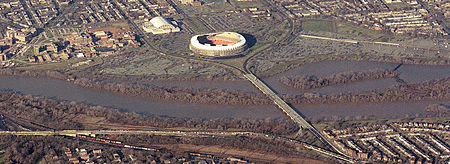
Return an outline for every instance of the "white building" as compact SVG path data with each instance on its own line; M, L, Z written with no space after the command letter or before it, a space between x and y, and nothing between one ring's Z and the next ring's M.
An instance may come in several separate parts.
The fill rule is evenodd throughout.
M148 22L147 22L143 25L143 29L147 32L155 34L162 34L174 32L179 32L180 30L180 28L175 26L178 24L174 21L170 22L166 19L162 17L154 17Z
M195 1L193 0L180 0L182 4L186 5L191 4Z
M238 55L246 49L246 39L240 34L233 32L220 32L218 33L212 33L200 35L196 35L191 38L189 48L195 53L208 56L217 57L224 57Z

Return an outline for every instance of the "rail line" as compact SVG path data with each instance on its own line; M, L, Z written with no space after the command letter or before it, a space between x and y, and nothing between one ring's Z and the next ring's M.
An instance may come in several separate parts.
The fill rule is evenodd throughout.
M319 131L313 126L308 122L307 122L303 116L302 116L283 100L267 85L253 74L244 74L245 79L246 78L255 86L262 92L266 95L292 120L301 127L309 131L323 143L326 145L330 146L333 150L334 151L344 156L346 156L346 154L342 152L329 140Z
M294 121L300 126L308 130L322 142L326 145L328 145L344 158L337 158L346 161L351 161L351 158L345 157L345 154L338 149L316 129L310 124L282 99L277 95L264 83L260 80L247 69L247 65L251 59L267 49L272 48L289 39L293 36L294 28L293 20L282 12L279 12L282 17L288 20L289 26L289 30L285 37L275 42L271 45L261 50L249 57L244 61L242 69L235 66L231 65L208 59L204 59L188 56L179 56L165 52L154 47L148 39L146 35L139 26L125 15L123 11L119 11L126 16L125 18L129 23L141 37L142 41L161 56L169 56L177 59L188 60L211 63L223 66L223 67L238 71L248 80L271 99L274 103ZM30 135L34 134L45 135L85 135L108 134L142 134L165 135L213 135L212 133L204 132L186 132L174 131L170 132L152 131L134 131L130 132L116 131L63 131L61 132L42 132L36 133L18 132L13 134L18 135ZM255 135L257 134L246 132L232 132L232 135ZM314 148L314 150L322 153L328 155L334 152L323 153L327 150ZM280 11L272 4L266 1L264 1L276 10ZM225 135L231 135L227 132L221 132ZM187 17L185 13L181 11L180 13ZM0 132L0 135L7 132ZM336 155L331 157L337 157Z
M330 145L334 152L335 151L342 156L345 156L345 153L343 153L338 149L326 138L316 129L310 124L291 107L283 100L277 95L264 83L260 80L247 69L248 62L259 53L279 44L286 40L290 39L293 33L294 29L293 20L288 17L281 12L279 13L288 20L289 24L289 31L285 37L272 44L272 46L269 46L261 50L245 60L243 64L243 70L237 67L219 62L211 60L205 59L200 59L192 57L186 56L182 57L166 53L154 47L150 43L147 39L145 33L132 21L128 19L128 21L142 37L143 41L152 49L157 52L161 55L166 56L170 56L176 58L185 60L187 59L196 61L213 63L219 65L233 69L238 71L248 80L271 99L280 109L284 112L295 122L300 126L308 130L322 142L326 145ZM345 159L351 161L351 158L345 157ZM269 5L273 6L273 5L266 1ZM329 154L328 152L324 154Z
M147 150L155 150L157 149L125 145L119 141L107 140L109 139L96 138L97 135L119 135L123 134L127 135L132 134L150 135L169 136L186 136L193 137L216 136L249 136L280 140L287 142L293 143L294 145L301 146L326 156L332 157L344 162L353 163L353 160L341 155L312 145L287 138L265 134L260 133L248 132L217 132L195 131L165 131L151 130L147 131L143 130L63 130L61 131L0 131L0 135L34 136L61 136L78 137L93 142L104 144L111 144L114 146L118 146L128 148Z

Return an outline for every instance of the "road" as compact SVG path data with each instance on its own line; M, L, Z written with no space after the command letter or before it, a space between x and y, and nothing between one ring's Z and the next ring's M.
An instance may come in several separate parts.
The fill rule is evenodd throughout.
M247 79L262 92L270 98L288 117L301 127L309 131L322 142L326 145L331 146L332 150L346 157L345 153L341 152L334 144L312 125L308 122L306 120L300 113L296 111L276 94L270 87L254 75L252 74L244 74L244 77Z
M248 67L251 60L255 57L259 55L263 52L270 49L271 48L273 48L284 42L288 40L292 37L294 36L294 23L292 19L286 14L282 12L282 11L278 9L278 6L274 5L268 1L264 0L264 2L270 6L274 11L278 11L279 14L288 21L289 25L289 30L285 36L285 37L282 38L273 43L272 45L262 49L248 57L244 62L242 67L244 72L247 73L251 73L251 72Z
M286 14L280 10L279 10L277 5L274 5L268 1L263 1L267 4L275 11L277 11L284 18L288 20L289 26L289 30L285 36L272 44L272 45L265 48L254 54L246 59L243 64L243 70L246 73L242 75L262 92L270 98L288 117L301 127L309 131L323 143L326 145L330 146L332 150L339 154L340 156L344 156L345 158L350 159L346 154L340 151L334 144L312 125L308 122L306 120L302 115L295 110L277 95L270 87L270 86L265 83L258 78L248 69L248 65L252 59L256 56L269 49L275 47L284 42L292 38L294 33L294 23L292 19Z
M333 41L338 42L342 42L356 44L374 44L388 46L392 46L409 48L416 49L432 51L436 51L439 53L449 53L450 51L449 49L440 49L425 47L415 46L402 44L396 43L385 42L369 41L362 41L347 39L339 39L326 37L311 35L309 35L302 34L298 36L302 37L316 39Z
M152 49L162 56L169 56L185 60L188 59L197 61L213 63L224 67L233 69L238 71L248 80L255 86L265 94L285 113L296 123L303 128L308 130L322 142L326 145L331 146L332 150L336 152L341 156L347 156L343 153L330 141L325 137L315 128L308 122L298 113L276 94L272 91L268 85L264 83L260 80L247 69L247 65L251 59L267 49L272 48L289 39L293 36L294 29L293 20L286 15L282 12L279 12L282 16L288 20L289 26L289 30L287 34L281 39L275 42L270 46L264 49L263 49L246 59L243 65L243 70L234 66L207 59L201 59L193 57L187 56L183 56L183 57L170 54L171 53L166 53L154 47L148 39L146 35L139 26L137 26L131 19L127 19L129 23L142 38L145 43ZM278 10L273 5L266 1L267 4L271 5L274 10ZM183 12L182 14L186 16ZM351 158L346 157L347 159Z
M33 46L35 46L38 40L40 40L41 36L42 38L42 33L41 33L36 37L35 37L25 45L24 46L22 49L20 49L18 53L17 52L18 56L23 56L28 50L30 48ZM33 53L34 55L34 50Z
M437 12L425 3L424 4L424 0L417 0L417 1L422 7L422 8L426 9L431 16L441 25L442 25L445 32L450 33L450 27L448 27L446 23L446 19L444 15Z
M179 56L161 51L153 46L143 31L136 23L129 19L127 15L119 8L121 13L138 35L142 36L142 41L161 56L170 56L179 59L211 63L223 66L223 67L238 71L248 80L271 99L287 116L304 129L308 130L323 143L328 146L330 146L332 151L330 151L312 146L306 147L315 151L346 161L352 161L347 156L338 149L325 137L303 117L283 100L266 84L259 79L247 69L249 61L251 61L254 57L271 48L275 47L284 42L294 37L294 21L270 2L264 1L270 5L273 10L278 12L282 17L288 21L289 25L289 30L284 37L279 39L270 46L267 47L247 58L243 64L242 68L226 64L209 59L205 59L188 56ZM269 137L269 135L246 132L192 132L170 131L142 131L137 130L131 131L116 131L112 130L94 131L72 130L68 130L64 131L1 131L0 135L63 135L70 136L85 135L94 136L100 134L140 134L157 135L180 136L195 136L214 135L218 136L241 135L247 135ZM180 13L186 16L179 8L174 8ZM169 3L176 7L173 2L169 0ZM114 0L113 3L117 3ZM272 138L278 138L273 136ZM295 142L292 139L291 142Z

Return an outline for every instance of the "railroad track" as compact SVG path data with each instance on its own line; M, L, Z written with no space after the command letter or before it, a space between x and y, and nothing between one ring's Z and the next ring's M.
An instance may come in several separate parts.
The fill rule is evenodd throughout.
M248 132L242 132L238 131L234 132L219 132L197 131L178 131L174 130L170 131L156 130L64 130L62 131L0 131L0 135L32 136L64 136L85 138L95 139L95 135L129 135L133 134L138 135L149 135L170 136L193 137L204 137L227 136L247 136L258 137L273 140L280 140L285 142L289 142L293 144L298 146L302 146L306 148L324 155L333 157L341 161L346 162L353 163L352 159L346 158L346 157L324 149L312 145L287 138L265 134L260 133ZM129 146L123 146L126 148L134 148Z
M173 58L184 60L189 60L193 61L210 63L214 64L237 71L240 73L252 83L255 83L247 77L251 75L257 79L247 68L250 60L264 51L279 45L284 42L292 38L294 30L293 20L286 15L282 12L279 12L283 18L287 19L289 24L289 30L286 35L281 39L273 43L272 45L265 48L254 54L246 59L243 64L242 69L235 66L223 63L209 59L203 59L190 56L180 56L168 53L165 52L153 46L147 37L146 33L142 31L140 27L136 25L136 23L126 17L125 18L135 31L140 35L142 40L147 46L158 54L162 56L169 56ZM287 115L301 126L309 130L322 142L327 145L330 145L331 147L336 153L332 152L328 153L323 153L325 150L321 148L322 154L328 154L332 153L340 155L345 157L345 154L342 153L329 141L318 131L302 117L295 111L293 109L288 111L284 109L286 105L290 107L280 98L277 95L269 94L262 89L262 90L256 85L263 93L264 93L270 98L278 97L278 99L274 99L274 103L280 107ZM280 11L270 3L266 1L264 1L268 4L275 10ZM180 13L186 16L184 12L180 11ZM311 149L316 151L320 149ZM270 88L266 85L263 85L268 88ZM169 0L171 4L174 3ZM242 136L243 134L238 133ZM176 8L177 11L180 10ZM124 12L120 10L120 12ZM341 160L343 159L337 158ZM337 156L331 156L336 157Z
M291 39L293 34L294 30L293 20L284 14L285 13L280 12L280 14L288 20L289 24L289 31L285 37L281 39L269 46L263 49L246 59L243 65L243 69L238 68L238 67L211 60L207 59L201 59L188 56L183 56L183 57L170 54L162 51L154 47L148 40L145 34L133 21L128 19L129 24L133 26L137 32L141 35L143 40L151 49L155 51L159 54L163 56L170 56L178 59L199 61L202 62L207 62L223 66L224 67L233 69L239 71L247 79L256 86L268 96L268 97L274 100L274 103L280 107L289 117L301 126L307 129L322 142L326 145L328 145L336 152L342 156L347 156L338 149L327 139L318 131L301 116L297 112L291 108L293 110L288 110L284 109L287 105L290 109L290 106L275 94L275 96L272 94L268 94L268 92L264 92L264 89L259 88L261 86L254 83L254 81L250 80L248 76L252 76L256 79L258 78L252 74L247 68L249 61L254 57L261 53L261 52L273 47L273 46L277 46L287 40ZM268 2L265 2L271 5L273 5ZM268 85L263 84L268 88ZM274 98L278 97L278 99L273 99Z

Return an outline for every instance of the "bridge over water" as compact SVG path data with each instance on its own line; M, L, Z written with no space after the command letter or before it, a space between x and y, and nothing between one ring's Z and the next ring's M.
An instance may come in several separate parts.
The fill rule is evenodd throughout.
M305 129L309 131L315 136L323 143L330 146L332 150L343 155L345 155L345 153L343 153L327 138L319 131L307 121L306 120L306 119L283 100L266 84L261 80L255 76L256 75L249 73L251 74L244 74L244 77L247 79L262 92L270 98L281 110L297 124L303 129Z

